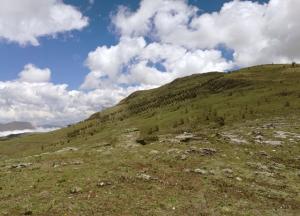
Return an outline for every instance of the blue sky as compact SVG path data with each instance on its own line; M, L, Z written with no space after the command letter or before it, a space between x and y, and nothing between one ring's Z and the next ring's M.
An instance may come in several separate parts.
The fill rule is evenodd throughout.
M267 0L253 1L231 0L224 1L218 0L96 0L11 0L1 2L0 11L0 123L12 121L29 121L37 125L51 124L64 125L82 120L96 112L114 105L134 91L158 87L175 79L193 74L215 71L224 72L238 68L262 64L300 62L300 26L299 19L300 1L290 0Z
M0 57L1 61L0 68L0 80L11 80L16 79L18 74L23 68L25 64L32 63L41 68L49 67L52 71L52 81L55 83L67 83L71 89L76 89L79 87L89 70L84 64L86 58L89 52L98 46L105 45L109 46L116 44L118 40L116 36L110 29L111 24L110 15L117 10L119 5L125 5L129 7L133 10L137 10L140 0L112 0L108 1L104 0L96 0L92 6L88 0L65 0L64 3L76 6L85 16L89 17L89 25L81 31L73 31L70 33L59 34L56 39L51 36L40 38L40 46L36 47L28 45L24 46L14 43L0 42ZM190 4L197 6L205 12L218 11L226 1L218 0L189 0ZM262 0L259 2L267 2L266 0Z

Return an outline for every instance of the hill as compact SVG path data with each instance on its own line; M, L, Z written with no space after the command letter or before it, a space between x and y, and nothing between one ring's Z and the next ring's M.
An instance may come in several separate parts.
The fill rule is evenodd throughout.
M93 115L86 120L57 131L44 134L32 134L0 141L0 165L1 173L0 214L71 215L298 215L300 211L299 183L300 171L300 121L300 67L296 65L262 65L225 73L214 72L205 74L199 74L177 79L167 85L151 90L135 92L115 106Z
M0 132L7 131L21 130L30 129L34 129L34 127L31 123L27 122L11 122L4 124L0 124Z

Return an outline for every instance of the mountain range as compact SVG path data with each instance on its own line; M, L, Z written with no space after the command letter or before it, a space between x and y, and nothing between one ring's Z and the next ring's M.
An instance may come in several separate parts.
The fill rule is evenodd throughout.
M11 122L3 124L0 123L0 132L9 131L22 130L31 129L35 129L35 128L31 123L27 122L23 122L15 121L16 122Z

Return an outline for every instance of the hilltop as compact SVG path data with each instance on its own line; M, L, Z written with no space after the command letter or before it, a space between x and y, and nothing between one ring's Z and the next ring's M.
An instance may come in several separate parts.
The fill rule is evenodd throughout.
M0 215L30 214L37 215L217 215L297 215L300 211L299 183L300 173L300 121L300 66L295 65L264 65L241 69L233 72L225 73L214 72L183 77L159 88L136 92L121 101L115 106L94 114L88 119L63 129L43 134L32 134L0 141L0 168L1 172L0 187Z

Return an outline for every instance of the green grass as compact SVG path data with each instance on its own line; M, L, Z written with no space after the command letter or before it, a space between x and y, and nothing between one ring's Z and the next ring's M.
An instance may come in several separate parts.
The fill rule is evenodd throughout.
M116 106L94 115L82 122L51 133L26 135L12 139L0 141L0 215L20 215L32 212L32 215L265 215L299 215L300 211L300 178L300 120L300 68L289 65L261 65L226 74L220 73L213 73L194 75L176 80L169 84L156 89L137 92L122 101ZM180 143L174 138L179 134L186 131L196 134L197 139L186 143ZM212 155L203 155L190 149L213 148L218 151ZM160 139L144 145L137 144L136 139L146 139L156 137ZM16 169L9 166L21 163L33 163L26 168ZM56 152L67 147L77 147L77 151ZM259 131L263 137L263 142L257 142L255 131ZM268 141L280 141L282 145L276 146L264 143ZM151 181L137 177L142 173L151 176ZM73 187L80 187L83 191L74 194L70 192ZM207 170L206 174L194 173L194 169ZM277 137L281 131L292 133L285 136ZM236 143L228 134L246 143ZM98 182L111 183L100 187Z

